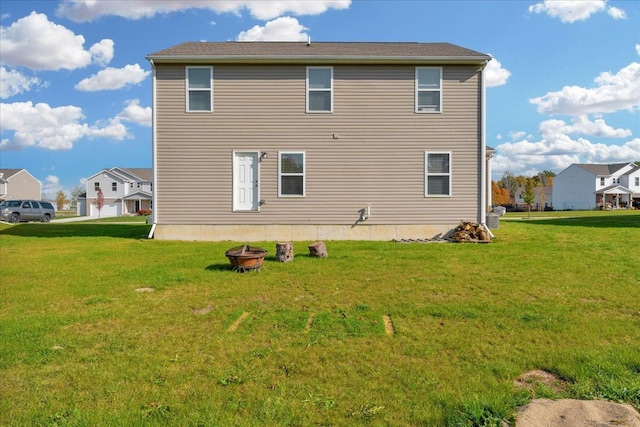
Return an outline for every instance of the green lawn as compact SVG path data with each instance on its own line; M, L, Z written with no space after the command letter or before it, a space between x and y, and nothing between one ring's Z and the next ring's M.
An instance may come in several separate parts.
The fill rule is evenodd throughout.
M243 242L172 242L146 239L150 226L140 223L0 224L0 425L5 426L348 426L499 426L502 419L511 422L515 409L535 397L599 398L627 402L640 409L640 211L596 212L565 217L546 212L543 219L504 218L492 244L413 244L327 241L328 259L309 258L306 242L294 242L295 260L287 264L275 262L275 242L254 242L270 251L261 272L233 273L223 252ZM534 368L552 372L568 384L564 392L534 384L533 392L516 386L513 380ZM392 320L394 334L385 331L385 315Z

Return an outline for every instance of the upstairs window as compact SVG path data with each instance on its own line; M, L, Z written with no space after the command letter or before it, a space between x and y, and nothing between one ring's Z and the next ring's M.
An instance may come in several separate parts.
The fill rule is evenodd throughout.
M94 189L96 192L99 188L100 190L100 183L98 182L94 182Z
M117 182L112 182L112 191L117 192Z
M640 177L635 177L634 184L636 186L640 186Z
M279 152L279 196L305 196L305 152Z
M213 67L186 67L187 112L209 112L213 111Z
M418 113L440 113L442 110L442 67L416 67L415 76L415 111Z
M451 181L452 177L451 170L451 152L425 152L425 197L446 197L451 196Z
M603 186L605 185L605 179L606 178L602 177L600 179L600 185Z
M333 112L333 67L307 67L307 112Z

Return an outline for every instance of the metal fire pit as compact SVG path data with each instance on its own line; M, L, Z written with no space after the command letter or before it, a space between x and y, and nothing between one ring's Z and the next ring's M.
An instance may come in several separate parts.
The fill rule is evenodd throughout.
M234 271L242 272L259 270L263 263L263 261L267 251L261 248L244 245L227 250L225 253L231 264Z

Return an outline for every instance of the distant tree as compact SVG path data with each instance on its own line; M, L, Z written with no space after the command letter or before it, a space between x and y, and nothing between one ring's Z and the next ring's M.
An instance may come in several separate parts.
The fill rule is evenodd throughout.
M507 190L509 195L509 202L516 204L515 196L518 189L521 186L519 178L509 171L505 171L503 176L499 182L499 186Z
M100 187L98 187L97 191L97 195L95 203L95 205L98 211L98 219L100 219L101 209L103 208L104 204L104 198L103 193Z
M64 191L61 190L57 192L56 197L56 209L59 211L63 210L65 205L69 202Z
M492 181L492 203L498 205L504 205L509 203L509 193L507 189L501 187L494 181Z
M545 206L546 202L546 196L544 190L544 185L540 182L538 182L535 187L535 194L537 195L538 205L538 210L540 211L544 211Z
M526 180L524 186L524 190L521 196L524 202L528 207L528 216L530 219L531 206L535 203L534 182L534 178L530 178Z
M82 185L78 185L71 190L70 195L71 193L71 198L70 202L73 207L77 206L77 204L79 197L83 195L86 191L84 186Z
M555 173L549 170L545 170L541 172L539 172L537 176L542 185L543 186L547 187L551 187L553 184L553 179L556 175Z

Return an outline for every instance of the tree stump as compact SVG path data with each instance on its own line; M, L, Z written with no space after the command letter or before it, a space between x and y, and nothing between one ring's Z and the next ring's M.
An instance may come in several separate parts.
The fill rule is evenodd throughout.
M293 248L293 242L280 242L276 244L276 260L282 262L287 262L292 261L294 257Z
M328 256L327 250L324 242L316 242L308 246L310 252L310 256L312 257L316 257L323 258Z

